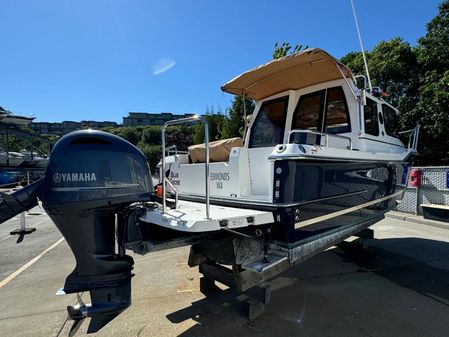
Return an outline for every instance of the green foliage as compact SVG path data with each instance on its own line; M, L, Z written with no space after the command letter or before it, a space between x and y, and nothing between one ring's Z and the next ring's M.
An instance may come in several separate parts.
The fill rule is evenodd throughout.
M273 55L273 59L277 59L289 55L289 52L292 47L289 42L285 42L284 41L280 47L276 41L274 48ZM306 49L308 48L308 46L296 45L293 50L290 54L293 54Z
M143 129L141 137L141 141L142 141L146 144L161 144L162 141L161 136L161 127L157 126L148 126Z
M181 151L186 151L189 146L193 144L193 130L192 126L178 126L172 127L167 129L166 140L166 147L176 145L177 149Z
M245 110L247 116L253 113L255 106L254 101L249 99L245 99L241 96L234 96L231 107L227 111L227 118L223 120L223 123L218 125L218 129L221 139L236 137L242 137L244 132L245 123L244 122L244 116Z
M207 119L209 131L209 141L213 141L217 140L222 139L220 128L222 124L226 122L226 116L222 113L220 109L215 113L213 107L209 110L207 107L205 117ZM203 122L194 125L194 129L193 140L194 144L204 143L204 135L205 131Z
M10 151L15 152L19 152L23 150L32 151L36 154L41 155L48 155L51 149L52 144L54 144L59 138L59 136L53 135L39 135L28 127L19 127L18 131L21 133L15 133L12 129L8 133L8 137L6 137L6 130L1 130L2 134L0 148L4 150L8 149Z
M402 129L411 129L419 122L422 126L419 144L420 155L417 159L417 165L449 165L449 159L449 97L449 0L444 0L439 7L439 13L427 25L427 34L418 40L418 45L414 48L400 38L395 38L389 41L382 41L371 50L366 53L372 82L374 86L379 86L390 94L389 101L397 106L401 112L401 123ZM342 62L349 66L354 73L364 73L362 54L358 52L352 52L341 58Z
M418 40L418 45L415 51L420 71L414 76L418 76L419 86L415 99L416 104L406 115L408 123L419 122L422 126L423 131L420 140L420 155L418 159L420 164L441 165L449 165L449 129L449 0L444 0L439 7L439 13L427 24L427 32L424 37Z
M366 54L371 80L373 86L378 86L390 95L388 99L393 105L399 105L401 98L406 96L411 97L416 93L418 82L416 75L418 68L416 57L414 52L411 46L400 38L394 38L389 41L382 41ZM362 52L351 52L340 60L345 64L356 74L365 74Z
M148 162L151 171L154 175L156 169L156 165L157 165L161 158L162 149L160 144L153 144L149 143L139 142L137 145L138 147L142 152L145 156Z
M443 74L449 67L449 1L445 0L439 5L439 12L427 25L427 32L425 36L418 40L417 56L420 66L422 66L424 71L435 71L440 74Z
M427 71L419 89L419 100L414 109L412 109L408 115L409 119L419 122L422 126L422 134L420 138L420 157L418 158L420 163L436 165L449 165L449 73L449 69L444 72L441 76L437 70L431 71Z
M142 134L142 127L125 127L121 128L117 128L115 131L115 134L125 139L134 145L138 144L141 138Z
M160 161L162 153L162 147L161 126L138 126L136 127L104 128L103 131L109 132L125 139L138 147L144 154L150 166L151 172L155 172L156 165ZM188 147L193 144L193 128L190 126L176 126L174 127L168 127L166 134L166 146L176 145L178 151L186 151Z

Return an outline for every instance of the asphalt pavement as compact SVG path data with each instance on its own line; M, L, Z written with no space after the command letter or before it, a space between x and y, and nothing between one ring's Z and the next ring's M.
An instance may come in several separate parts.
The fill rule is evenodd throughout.
M234 294L229 290L224 290L206 298L199 290L199 274L197 268L189 268L186 263L190 248L185 247L138 256L132 254L136 262L133 281L133 305L93 336L298 336L336 337L367 336L447 337L449 333L449 230L392 218L388 218L373 226L375 238L368 241L370 247L363 250L349 243L330 249L282 274L271 282L272 289L271 302L262 316L251 322L247 320L243 304L236 303ZM43 209L35 208L26 217L28 226L37 228L36 232L24 237L22 242L16 244L18 237L8 235L21 224L18 216L0 226L0 336L67 336L72 323L67 320L66 306L76 304L76 295L55 296L56 291L63 286L65 278L74 268L75 261L68 246ZM76 336L85 336L87 321L81 327ZM88 294L83 294L83 299L89 303Z

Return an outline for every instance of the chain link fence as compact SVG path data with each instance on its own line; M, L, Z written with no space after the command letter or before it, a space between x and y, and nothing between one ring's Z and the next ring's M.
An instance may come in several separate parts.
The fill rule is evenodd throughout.
M428 204L449 205L449 187L448 189L449 166L441 166L437 167L413 167L422 171L421 185L419 188L411 187L407 187L403 198L396 208L399 211L409 213L416 213L422 215L422 209L421 204Z

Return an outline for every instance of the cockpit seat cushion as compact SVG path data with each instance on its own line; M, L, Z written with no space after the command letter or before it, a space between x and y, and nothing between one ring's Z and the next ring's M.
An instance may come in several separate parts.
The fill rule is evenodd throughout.
M243 141L241 137L232 138L215 141L209 143L209 153L211 162L219 162L228 161L230 153L232 148L237 147L243 147ZM205 143L189 146L188 150L192 163L205 163Z

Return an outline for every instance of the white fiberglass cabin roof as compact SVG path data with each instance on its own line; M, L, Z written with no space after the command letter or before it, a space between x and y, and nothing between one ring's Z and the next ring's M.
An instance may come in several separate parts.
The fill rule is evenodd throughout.
M303 51L274 60L246 72L236 77L221 87L224 92L240 95L257 100L260 100L287 90L298 90L310 86L342 78L343 74L347 78L353 78L353 74L348 67L322 49L314 48L310 48Z

